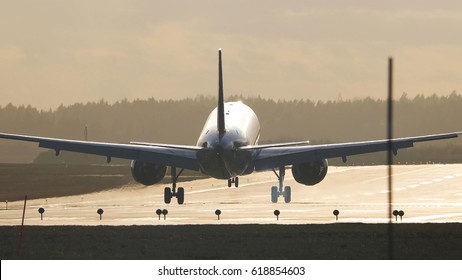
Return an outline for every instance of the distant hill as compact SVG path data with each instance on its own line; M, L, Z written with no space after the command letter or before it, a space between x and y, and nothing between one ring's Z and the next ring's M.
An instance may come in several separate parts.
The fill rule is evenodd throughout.
M194 145L208 115L216 105L216 98L199 96L195 98L176 100L158 100L154 99L129 101L124 100L111 104L104 101L66 106L61 106L55 110L38 110L30 106L17 106L9 104L0 108L0 131L4 132L84 140L85 136L84 132L87 127L87 140L126 143L130 141L137 141ZM372 98L318 102L307 100L274 100L255 97L231 96L226 101L240 100L254 109L261 123L261 143L308 140L312 143L326 143L380 139L386 138L386 101ZM454 92L447 96L432 96L426 97L419 95L411 99L405 94L395 101L395 115L394 133L395 137L400 137L456 131L462 131L462 96ZM415 161L462 162L462 139L455 139L420 145L414 149L400 153L397 160L410 162ZM0 162L32 162L42 150L35 147L37 144L0 140ZM64 157L55 158L48 155L41 155L36 161L46 161L52 158L62 162ZM372 157L366 156L371 161L377 162L386 156L378 154ZM357 162L361 163L366 158L359 158Z

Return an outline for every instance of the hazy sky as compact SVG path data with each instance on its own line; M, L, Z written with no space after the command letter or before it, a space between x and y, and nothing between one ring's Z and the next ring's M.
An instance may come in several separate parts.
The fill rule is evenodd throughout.
M388 55L395 58L396 96L406 91L411 97L417 94L449 94L454 90L462 93L462 1L340 1L211 1L121 1L107 0L101 1L69 0L15 1L1 0L0 5L0 107L9 104L29 104L45 109L79 102L96 101L102 99L112 102L125 98L129 99L154 97L163 99L215 95L217 91L217 48L223 48L225 95L238 94L268 98L307 98L315 100L337 99L340 93L343 99L368 96L384 97L386 93L386 67Z

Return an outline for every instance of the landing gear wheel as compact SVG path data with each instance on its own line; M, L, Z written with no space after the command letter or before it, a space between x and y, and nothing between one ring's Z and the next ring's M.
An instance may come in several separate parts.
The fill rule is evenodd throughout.
M229 179L228 180L228 187L230 188L232 185L233 183L236 188L237 188L239 184L239 178L237 177Z
M182 205L184 202L184 189L183 187L179 187L176 194L178 204Z
M276 186L273 186L271 189L271 199L272 203L277 203L278 201L279 194L278 189Z
M284 195L283 193L285 203L290 203L291 201L291 188L290 186L286 186L284 189Z
M166 187L164 190L164 201L166 204L170 204L171 200L173 196L171 189L172 188Z

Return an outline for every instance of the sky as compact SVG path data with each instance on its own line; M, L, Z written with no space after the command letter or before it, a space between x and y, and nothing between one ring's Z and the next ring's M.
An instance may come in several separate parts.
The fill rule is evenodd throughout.
M129 1L101 0L97 1L77 0L23 0L15 1L1 0L0 5L0 106L25 104L44 109L81 102L93 102L103 99L111 103L123 99L179 99L201 95L216 96L218 86L218 49L222 47L225 95L261 96L262 98L327 100L352 99L365 97L386 98L387 58L394 57L395 81L395 97L405 92L411 97L418 94L431 95L448 95L454 91L462 93L462 1L400 1L342 0L322 1L223 0L173 1L139 0Z

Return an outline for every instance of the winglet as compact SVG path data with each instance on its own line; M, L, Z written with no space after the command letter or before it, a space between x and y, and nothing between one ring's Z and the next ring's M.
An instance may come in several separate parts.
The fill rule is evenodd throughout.
M221 135L225 134L225 119L224 104L223 83L222 64L221 47L219 50L219 83L218 102L217 123L219 135Z

